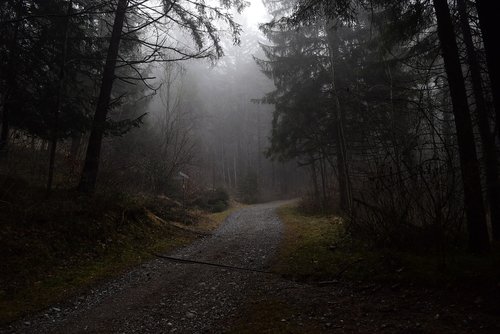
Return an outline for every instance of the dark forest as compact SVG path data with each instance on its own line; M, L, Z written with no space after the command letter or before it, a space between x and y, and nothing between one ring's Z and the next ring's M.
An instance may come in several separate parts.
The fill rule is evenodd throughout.
M500 50L496 41L494 0L472 0L0 0L0 333L500 333Z

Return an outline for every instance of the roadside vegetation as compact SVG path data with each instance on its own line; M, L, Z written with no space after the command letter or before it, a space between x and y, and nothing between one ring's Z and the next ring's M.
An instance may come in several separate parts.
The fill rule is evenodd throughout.
M238 204L234 202L225 210L218 212L208 212L192 204L186 207L176 200L164 196L136 195L109 192L97 193L91 197L69 190L56 190L48 198L44 189L18 184L23 181L10 179L2 183L9 191L4 193L0 205L0 219L3 225L0 234L0 323L7 323L26 313L40 309L72 295L97 282L117 275L137 264L152 258L154 253L167 252L175 248L186 245L216 229Z
M462 287L482 295L490 295L496 292L500 279L500 254L493 253L488 256L475 256L460 250L450 249L437 254L432 249L425 252L419 252L393 247L382 247L374 243L374 239L355 239L349 231L349 224L334 214L317 214L305 213L299 206L284 206L277 211L286 228L282 246L274 266L277 272L290 279L317 284L334 284L340 280L365 284L401 284L440 288L453 288Z
M424 332L435 333L448 332L452 329L457 332L471 332L475 326L483 329L493 325L500 306L498 288L500 281L499 255L494 253L487 256L474 256L462 251L448 249L445 257L431 249L422 254L408 249L383 247L376 243L377 238L355 238L349 230L349 222L333 213L318 213L313 210L307 201L296 204L285 205L277 210L284 227L284 232L280 247L272 263L271 270L286 279L298 283L289 285L290 290L273 290L259 289L249 297L231 329L230 333L323 333L338 329L348 332L374 332L375 327L380 332L405 332L393 330L404 327L409 331L419 328ZM325 316L333 307L333 315ZM290 292L299 297L290 297Z
M500 254L494 253L489 256L474 256L459 250L449 249L438 255L432 251L420 252L404 249L381 247L369 239L354 239L349 231L349 225L336 215L330 214L317 214L305 213L300 207L291 205L278 208L278 213L285 226L285 234L280 252L274 268L287 278L314 283L327 284L343 279L356 282L418 284L433 287L467 286L469 290L475 286L478 290L487 289L495 289L500 282Z

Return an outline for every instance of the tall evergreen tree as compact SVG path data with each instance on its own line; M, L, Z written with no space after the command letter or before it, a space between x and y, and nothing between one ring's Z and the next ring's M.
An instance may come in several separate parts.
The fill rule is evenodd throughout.
M464 201L469 234L469 246L473 252L483 252L489 249L489 241L482 195L480 174L470 113L468 105L466 89L461 67L459 52L455 36L454 28L447 1L443 0L432 0L436 11L437 27L452 101L457 137L464 190Z
M468 10L466 0L458 0L457 4L462 34L466 50L468 64L471 75L471 81L475 105L475 111L477 116L483 151L486 181L486 186L492 229L493 240L500 241L500 186L498 176L498 161L497 150L495 142L495 136L491 131L488 109L482 82L481 67L475 48L468 17Z
M479 18L479 22L486 55L486 59L491 86L491 90L493 98L496 120L496 124L497 134L500 139L500 59L500 48L496 39L497 33L497 25L496 16L497 8L494 1L482 0L475 0L476 5ZM496 238L498 238L498 232L495 232Z

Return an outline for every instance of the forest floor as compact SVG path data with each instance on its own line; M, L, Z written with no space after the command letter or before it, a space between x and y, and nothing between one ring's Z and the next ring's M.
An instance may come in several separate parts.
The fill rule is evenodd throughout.
M18 179L0 179L0 328L24 315L35 312L66 299L129 270L154 257L153 253L163 253L185 246L209 234L218 227L231 212L242 206L235 202L230 209L217 213L210 213L191 207L185 207L180 203L167 197L142 195L138 194L133 196L110 192L96 193L93 197L83 196L75 191L57 189L48 197L44 189L29 185Z
M243 208L232 213L214 233L176 251L167 254L172 257L253 269L249 271L191 263L175 262L161 257L148 261L120 276L75 297L0 329L0 333L261 333L500 333L500 317L497 298L479 289L464 289L454 284L449 286L417 284L397 276L407 269L397 266L391 275L398 279L396 283L373 276L361 278L352 267L365 261L356 254L346 256L334 242L339 220L335 218L302 216L290 207L280 208L284 202L276 202ZM327 260L333 263L330 267L323 262Z

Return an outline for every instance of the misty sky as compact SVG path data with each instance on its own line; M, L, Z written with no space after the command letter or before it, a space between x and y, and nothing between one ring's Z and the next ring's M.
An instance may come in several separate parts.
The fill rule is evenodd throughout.
M242 15L250 27L257 29L259 24L266 22L269 17L269 15L261 0L250 0L250 6L245 9Z

